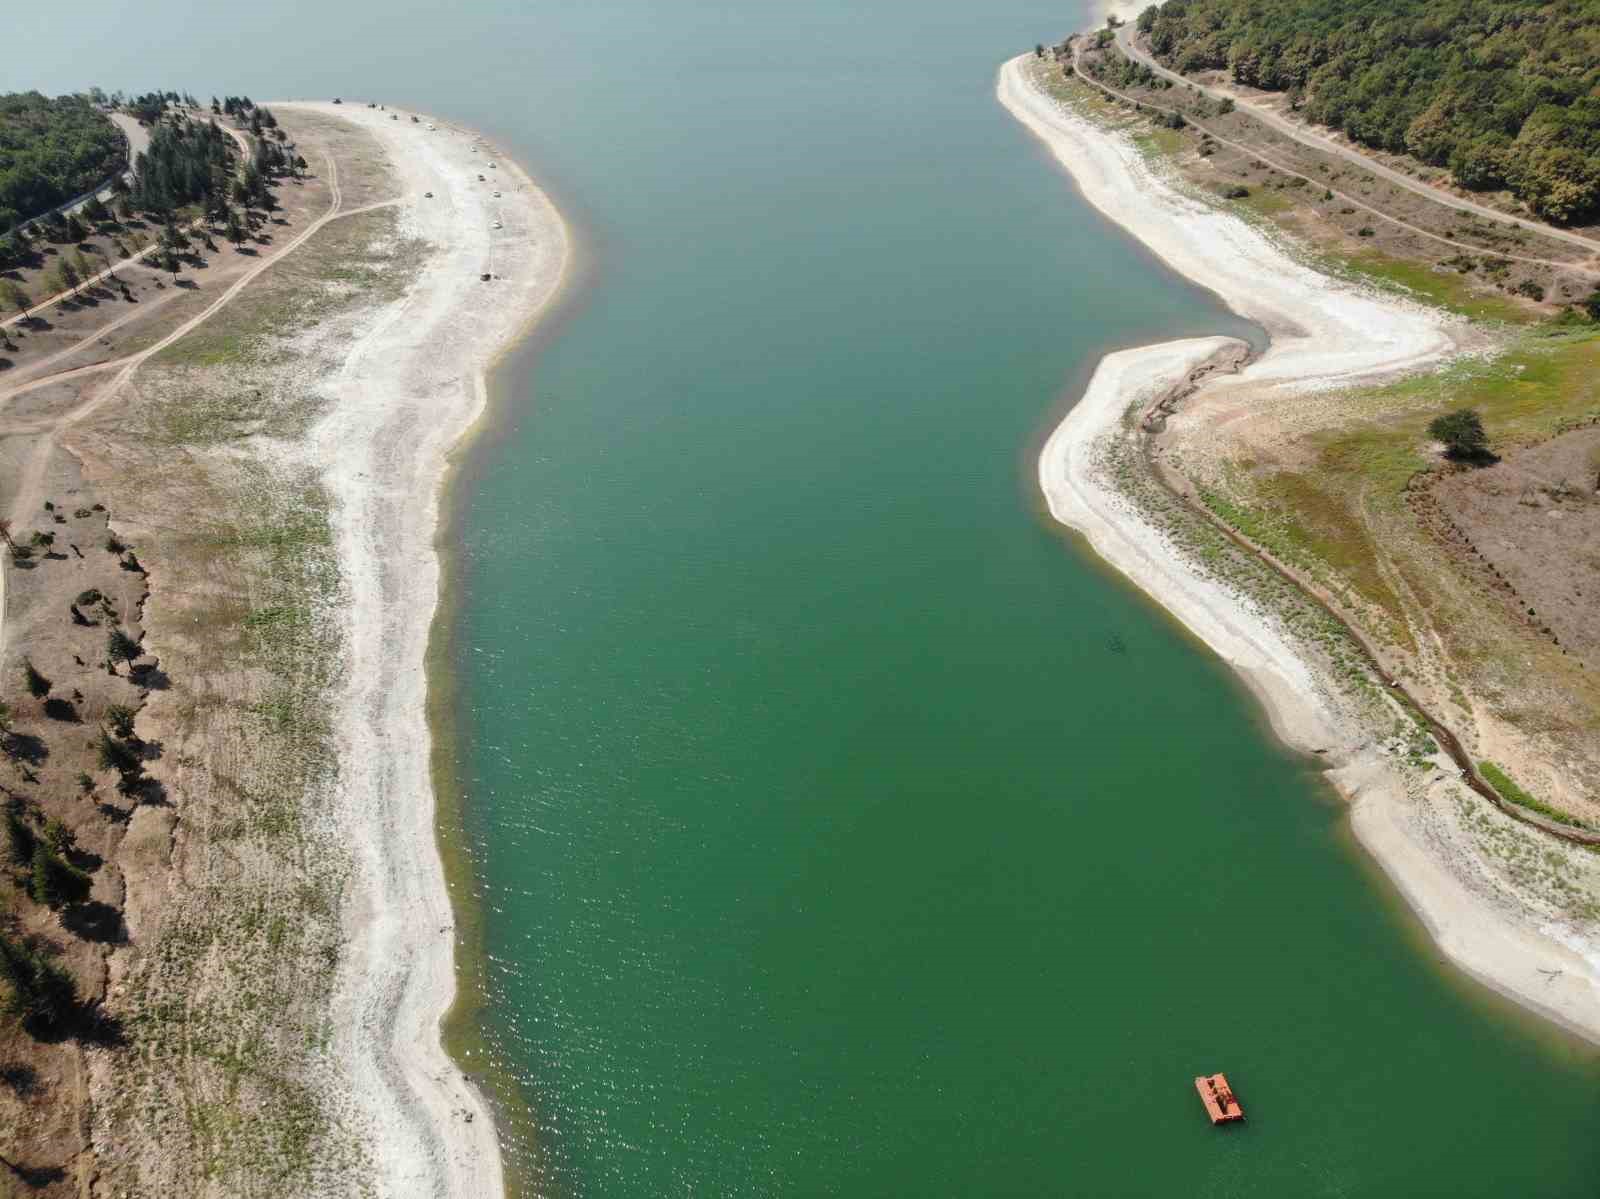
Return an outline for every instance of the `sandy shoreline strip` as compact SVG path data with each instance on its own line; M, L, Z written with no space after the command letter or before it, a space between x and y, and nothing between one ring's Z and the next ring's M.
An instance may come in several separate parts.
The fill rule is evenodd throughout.
M306 451L332 495L335 545L346 590L347 675L334 712L340 753L339 795L357 871L347 894L347 951L330 1019L337 1072L350 1086L343 1105L370 1154L372 1188L381 1196L489 1199L505 1192L496 1128L485 1100L443 1052L439 1022L455 999L455 922L436 842L424 660L439 589L440 565L434 546L449 454L486 407L486 371L552 305L572 256L569 233L552 202L514 162L471 131L434 118L392 120L384 110L318 103L281 105L344 119L370 132L385 150L401 188L399 234L428 243L420 273L403 298L374 314L331 383L332 411L311 433Z
M1571 946L1559 930L1530 926L1484 898L1406 815L1406 781L1379 753L1371 735L1344 713L1273 618L1191 564L1102 472L1098 447L1123 433L1121 420L1131 405L1166 390L1220 350L1243 343L1215 336L1118 351L1101 360L1084 394L1048 439L1039 459L1039 480L1053 517L1083 534L1098 554L1127 575L1239 672L1262 699L1278 736L1297 749L1326 753L1332 781L1351 802L1354 830L1455 964L1500 992L1593 1040L1600 1041L1600 961L1592 946ZM1213 376L1200 389L1247 389L1253 401L1270 403L1273 390L1331 386L1390 375L1441 361L1455 348L1449 317L1341 283L1302 266L1244 220L1180 193L1151 169L1132 142L1071 113L1029 81L1033 55L1022 55L1002 66L996 90L1001 104L1045 143L1091 204L1134 235L1180 274L1217 293L1231 309L1262 324L1272 336L1269 350L1237 374Z

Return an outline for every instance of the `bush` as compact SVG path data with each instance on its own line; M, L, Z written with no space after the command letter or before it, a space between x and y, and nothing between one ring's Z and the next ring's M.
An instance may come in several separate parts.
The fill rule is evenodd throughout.
M1517 284L1514 291L1537 302L1543 302L1546 293L1543 286L1531 279L1525 279Z
M1486 454L1488 447L1487 437L1479 414L1472 408L1462 408L1436 417L1429 424L1427 430L1430 436L1444 444L1448 455L1458 458L1479 458Z
M1237 184L1233 184L1222 189L1221 194L1223 198L1229 200L1246 198L1250 195L1250 191L1248 187Z
M1358 237L1369 238L1375 236L1375 230L1370 226L1364 226L1357 230Z

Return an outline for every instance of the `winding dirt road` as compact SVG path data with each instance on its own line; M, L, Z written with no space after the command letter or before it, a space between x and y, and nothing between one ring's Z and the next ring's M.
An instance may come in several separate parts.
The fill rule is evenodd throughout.
M1430 185L1376 160L1347 144L1314 132L1258 103L1202 85L1163 66L1136 42L1136 26L1129 24L1119 28L1115 35L1116 44L1127 57L1174 84L1193 87L1213 100L1230 99L1264 125L1312 149L1336 155L1400 187L1454 209L1493 221L1508 222L1544 236L1581 247L1591 253L1600 253L1600 240L1491 208Z
M114 276L117 270L130 263L138 262L159 249L159 242L152 241L149 245L81 282L77 287L47 297L13 316L0 320L0 327L15 325L45 310L63 299L95 286ZM242 157L248 157L252 153L248 138L241 132L226 126L220 127L238 144ZM187 227L193 231L205 223L203 219L192 223ZM132 120L114 115L113 120ZM144 135L144 144L148 145L148 135Z
M36 511L42 501L39 491L48 460L62 432L94 413L117 395L141 364L182 338L223 309L264 272L307 241L332 220L398 204L398 197L350 209L343 208L336 161L329 155L326 159L331 200L326 212L275 253L252 266L207 307L146 349L122 358L75 368L32 379L0 393L0 408L16 394L81 375L121 367L116 375L75 407L50 420L5 430L14 433L44 434L24 466L10 506L10 515L17 528L28 513ZM5 568L0 562L0 653L4 652ZM59 358L101 335L106 329L96 329L71 348L54 356Z
M1082 44L1075 42L1072 48L1072 70L1082 81L1114 98L1155 112L1182 115L1192 127L1205 133L1217 142L1247 155L1290 176L1307 177L1301 168L1283 163L1256 147L1223 136L1209 129L1192 115L1132 96L1093 77L1082 66ZM1425 239L1469 253L1484 254L1484 247L1453 239L1413 224L1340 189L1329 186L1327 190L1344 202ZM1499 258L1565 270L1600 278L1600 263L1592 259L1590 263L1550 259L1496 250L1492 252ZM1453 197L1409 180L1412 191L1449 206ZM1189 81L1162 68L1152 67L1165 77L1185 84ZM1365 166L1368 160L1351 151L1347 156ZM1545 233L1565 232L1534 224L1532 228ZM1592 249L1600 250L1600 244L1583 242ZM1217 93L1201 89L1208 96L1217 97ZM1318 148L1308 142L1302 142L1312 148ZM1141 56L1139 62L1150 61Z

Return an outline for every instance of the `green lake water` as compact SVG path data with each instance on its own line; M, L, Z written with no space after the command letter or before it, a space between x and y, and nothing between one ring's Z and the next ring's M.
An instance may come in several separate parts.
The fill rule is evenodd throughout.
M42 87L175 85L222 93L375 96L471 123L506 143L550 188L579 231L585 280L554 325L511 357L496 383L497 412L454 486L449 653L460 821L484 915L483 1044L533 1116L508 1146L513 1167L549 1195L1593 1196L1600 1185L1596 1056L1451 974L1349 839L1341 807L1309 766L1276 748L1253 703L1221 665L1042 515L1033 477L1036 446L1106 348L1245 327L1090 210L991 93L1000 60L1083 21L1072 4L1017 0L748 5L677 3L308 6L272 0L221 21L188 9L16 11ZM1216 1132L1204 1120L1190 1080L1225 1069L1250 1113L1248 1126ZM157 69L129 21L172 32ZM243 44L251 53L224 76L213 57Z

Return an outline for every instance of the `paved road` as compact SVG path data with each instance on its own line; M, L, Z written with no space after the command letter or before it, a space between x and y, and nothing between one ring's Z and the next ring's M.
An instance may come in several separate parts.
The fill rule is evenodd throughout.
M127 178L132 182L132 168L139 155L147 150L150 142L150 131L133 117L122 113L110 113L110 118L122 131L128 139L129 150Z
M149 131L134 118L123 113L108 113L108 117L127 138L128 152L127 168L121 175L131 183L133 166L139 154L147 150L150 140ZM55 212L64 214L79 211L93 195L107 201L115 194L109 181L94 192L85 194L57 208L23 222L18 228L25 229L43 221Z
M1537 221L1516 216L1464 199L1420 181L1380 162L1346 144L1312 131L1259 104L1232 96L1235 102L1263 124L1306 146L1341 157L1399 186L1451 208L1496 221L1512 223L1547 237L1583 247L1592 254L1600 252L1600 241ZM1135 26L1128 24L1116 30L1116 42L1125 55L1175 84L1195 86L1202 93L1214 99L1222 99L1226 93L1204 87L1187 78L1164 67L1134 42Z
M81 282L77 287L43 298L15 316L0 319L0 327L15 325L45 311L64 297L98 285L114 275L121 267L141 260L159 250L159 242L153 240L149 245ZM248 160L253 152L251 145L246 135L226 125L220 126L238 145L243 161ZM149 142L148 134L144 134L144 139L140 149L134 152L134 159ZM205 223L203 218L189 225L189 229L196 229Z

